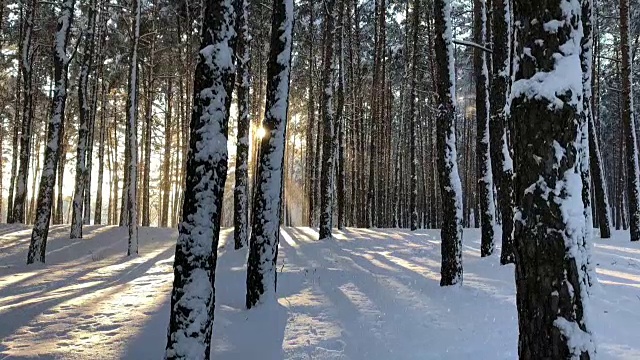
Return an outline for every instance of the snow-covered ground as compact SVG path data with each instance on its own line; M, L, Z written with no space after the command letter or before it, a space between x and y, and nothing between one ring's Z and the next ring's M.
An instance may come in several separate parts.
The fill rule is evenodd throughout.
M479 258L479 231L464 230L464 283L463 287L443 288L439 286L439 231L422 231L349 229L338 233L334 241L317 242L317 232L309 228L288 228L283 230L278 265L279 305L244 310L245 251L234 252L230 230L223 231L218 265L216 308L213 336L213 358L217 360L274 359L517 359L517 316L515 305L513 266L499 266L497 257ZM176 233L173 229L140 228L140 257L126 258L126 229L101 226L87 226L84 239L68 240L68 225L51 229L46 266L25 266L30 229L3 225L0 229L0 359L161 359L164 350L172 276L172 260ZM599 359L640 359L640 244L628 243L628 233L617 232L612 240L595 240L594 256L601 285L591 300L591 316L599 344Z

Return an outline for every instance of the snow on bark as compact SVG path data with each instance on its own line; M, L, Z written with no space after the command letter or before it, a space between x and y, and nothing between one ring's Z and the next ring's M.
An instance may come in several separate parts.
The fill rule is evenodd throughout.
M261 143L257 178L258 182L254 199L253 211L255 220L252 225L248 263L246 305L249 309L261 302L275 301L277 252L279 240L279 226L282 194L283 166L289 94L289 86L291 62L293 19L293 0L273 0L271 43L267 74L267 92L265 117L262 124L267 133Z
M418 229L419 224L417 204L418 200L418 161L417 157L418 147L418 141L416 132L418 124L417 87L418 60L419 44L419 24L420 19L419 2L414 0L414 5L412 23L413 32L411 56L411 81L409 95L409 112L410 120L409 125L410 129L409 133L410 139L410 197L409 201L410 221L410 228L413 232Z
M236 34L234 30L235 16L232 0L206 0L203 4L203 19L201 33L201 43L194 81L194 94L182 214L175 254L173 287L171 301L171 314L165 355L166 359L209 359L215 299L215 273L224 188L227 174L227 149L229 112L235 72L233 44Z
M88 84L92 66L96 17L95 1L91 1L88 16L89 21L85 38L85 47L80 72L78 84L79 118L78 140L76 156L76 164L75 185L72 208L70 238L82 238L83 214L84 199L86 190L88 172L87 165L87 147L89 142L90 114L90 106Z
M11 221L15 223L24 223L27 197L27 185L29 169L29 163L31 151L31 139L33 116L34 109L33 108L32 74L34 48L32 45L32 39L34 23L34 14L36 10L37 1L33 0L22 4L25 9L23 28L23 41L21 45L22 53L22 77L23 97L22 120L20 138L19 163L19 169L17 173L13 206Z
M512 38L511 33L511 11L510 0L496 0L492 2L493 22L493 77L491 82L489 130L490 134L490 148L493 178L496 187L502 222L502 243L500 259L501 264L513 263L513 170L513 166L508 141L507 120L509 112L508 94L511 77L511 68L510 63Z
M451 18L452 6L452 0L434 0L435 16L435 48L438 82L437 103L438 107L437 120L438 169L440 182L443 216L441 235L442 239L441 248L442 257L441 276L440 286L447 286L462 283L463 270L462 265L462 188L457 163L455 121L455 78L452 24Z
M140 34L141 8L141 0L134 0L132 6L132 12L135 16L132 27L133 41L131 49L129 81L127 103L127 135L129 148L124 150L127 151L129 156L127 184L125 189L127 192L127 204L126 209L128 217L128 241L127 256L138 254L138 235L137 212L137 202L138 146L137 128L138 106L138 50Z
M553 0L542 5L525 0L516 0L515 5L515 19L519 25L517 52L516 80L513 85L512 112L515 133L516 195L516 273L517 303L520 334L519 343L519 357L527 359L539 358L590 359L595 357L595 345L588 319L589 252L586 235L585 207L582 196L583 142L583 87L580 60L582 38L581 5L579 0Z
M333 101L334 97L333 91L334 75L334 51L336 12L335 0L327 0L324 7L325 11L324 27L324 56L323 63L324 67L323 72L323 92L322 97L323 131L321 180L320 207L319 240L332 238L333 216L333 206L335 159L334 142L335 136L334 132L335 122L335 118Z
M238 129L235 174L234 203L234 243L235 249L239 249L247 245L248 227L249 180L248 175L249 157L250 115L250 74L249 69L251 36L249 30L248 18L249 14L248 0L238 0L237 27L239 31L237 45L237 67L239 82L237 89L238 117Z
M481 224L481 256L488 256L493 253L495 246L495 204L493 194L493 179L490 149L489 119L490 115L489 92L489 77L487 53L483 50L476 48L474 52L474 66L476 74L476 113L477 135L476 150L477 162L476 160L478 183L478 193L481 212L480 216ZM487 43L487 7L486 0L474 0L474 18L475 42L483 46Z
M61 136L64 125L64 117L67 94L67 88L69 57L67 53L67 47L70 30L72 25L75 0L66 0L62 2L57 31L54 37L53 53L54 65L54 84L52 104L52 112L47 131L47 139L37 201L35 220L28 252L27 263L45 263L46 246L53 203L53 195L56 178L56 172L61 152Z

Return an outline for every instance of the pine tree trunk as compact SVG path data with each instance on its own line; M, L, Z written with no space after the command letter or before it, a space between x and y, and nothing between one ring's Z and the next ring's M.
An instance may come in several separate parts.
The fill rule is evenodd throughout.
M6 223L13 223L13 203L16 180L19 150L18 152L20 121L20 113L21 95L22 93L19 85L21 77L21 60L19 60L19 66L16 77L16 85L15 104L14 106L15 110L12 127L12 140L11 144L12 148L10 181L7 205L7 214Z
M69 57L66 52L69 34L72 26L75 0L65 0L62 4L53 50L54 68L54 86L52 104L52 112L48 127L42 175L40 182L37 203L37 210L29 248L27 260L28 264L45 262L46 245L50 222L56 176L56 171L60 155L60 151L67 93L67 86Z
M165 129L164 133L165 139L163 161L163 168L162 177L163 181L162 190L162 204L160 222L160 227L167 227L169 224L169 202L171 194L171 154L172 140L172 130L173 94L173 80L168 77L165 96L166 101L165 124Z
M441 234L442 241L441 246L442 259L441 276L440 286L447 286L462 283L462 189L458 170L456 148L455 119L455 74L453 58L453 53L451 11L451 0L434 0L435 26L435 52L437 71L437 104L438 108L437 117L438 165L442 203L443 220Z
M640 241L640 172L638 164L638 147L636 139L634 106L633 99L632 78L633 74L632 71L629 27L630 25L629 0L620 0L620 30L621 52L622 102L622 118L625 128L626 154L627 170L626 176L627 180L627 200L629 216L631 241Z
M416 103L417 99L417 81L418 65L420 13L420 4L419 0L414 0L413 10L412 25L413 36L412 39L410 84L409 97L409 113L410 119L409 123L410 159L410 192L409 196L410 228L413 232L418 229L418 211L417 207L418 195L418 181L417 136L416 131L418 119L418 109Z
M227 141L229 112L234 81L233 64L234 55L233 48L235 15L231 2L219 0L204 0L200 51L194 79L194 101L191 121L190 138L182 217L175 255L173 288L171 302L171 312L165 359L210 359L211 334L214 313L215 291L214 285L223 196L227 172Z
M315 116L315 101L314 78L314 40L314 29L315 24L314 11L315 0L309 0L307 5L309 9L309 24L308 53L307 55L308 59L307 78L308 82L307 89L307 110L306 163L306 173L308 205L307 222L308 226L313 226L314 222L315 197L316 171L315 160L317 148L315 145L314 129L316 125Z
M480 218L481 228L481 257L491 256L495 247L494 233L495 221L495 204L493 196L493 182L490 146L489 121L490 117L489 94L489 78L488 55L483 49L474 48L474 65L476 84L476 170L478 197L480 208ZM487 0L474 0L474 31L475 43L486 47L488 41L487 26Z
M346 121L344 107L345 98L344 91L345 85L344 62L344 51L343 46L344 40L344 22L345 0L340 0L337 25L339 30L337 40L338 49L337 53L338 69L336 90L337 94L336 115L336 127L335 131L337 146L337 151L336 176L335 174L336 186L337 220L338 224L337 227L341 230L345 228L346 207L345 203L347 199L346 189L345 158L346 139L345 128Z
M234 204L234 249L240 249L248 244L247 233L248 227L249 181L248 177L250 129L251 122L250 115L250 75L249 71L250 51L250 43L251 37L249 31L248 15L249 7L248 0L237 0L237 27L239 34L237 44L237 62L236 67L238 72L237 101L238 106L237 145L235 173Z
M493 14L493 77L491 82L490 111L491 116L489 124L491 157L493 177L497 192L502 224L502 245L500 261L503 265L513 263L514 259L513 238L513 167L510 148L508 142L508 133L507 120L508 114L507 105L509 86L511 79L511 67L510 63L511 51L511 0L493 0L492 4Z
M260 179L255 191L253 208L254 212L247 269L247 278L246 307L251 308L264 301L275 301L276 281L276 266L279 238L279 226L284 154L288 107L292 44L293 20L293 0L273 0L272 26L267 74L267 85L265 118L262 124L267 133L261 142L257 179Z
M132 5L131 12L134 16L131 32L133 36L131 47L127 102L126 106L127 112L127 132L125 136L128 140L128 148L124 149L128 156L129 160L128 164L128 170L125 189L127 193L126 200L127 223L128 229L128 242L127 255L130 256L138 253L138 238L137 201L138 149L137 122L138 114L138 77L139 73L138 68L138 50L140 34L141 10L141 0L133 0Z
M586 246L584 204L582 200L582 135L584 119L581 113L583 103L581 74L572 69L580 69L581 14L580 3L558 0L536 3L526 0L515 0L515 21L523 26L518 30L516 56L519 65L513 86L512 115L514 119L515 143L515 191L518 217L515 223L516 289L519 329L519 359L592 359L595 355L595 346L587 319L589 253ZM545 23L533 19L545 19Z
M98 156L98 170L97 189L94 216L94 224L98 225L102 223L102 218L103 196L102 194L104 181L104 162L105 146L106 120L107 107L106 90L105 80L103 78L101 85L101 107L100 120L99 133Z
M76 164L75 187L72 208L72 212L70 238L82 238L82 235L84 198L86 194L87 176L87 147L89 146L90 128L90 106L88 83L91 70L95 43L94 39L96 16L96 1L92 0L90 6L88 16L89 20L88 29L85 38L85 47L80 72L78 84L79 118L79 125L78 142L76 156Z
M336 11L335 0L327 0L324 7L325 11L324 26L324 48L323 71L323 90L322 99L323 129L322 158L321 177L319 239L332 239L331 233L333 225L333 203L335 159L334 142L335 137L334 132L335 122L333 85L334 81L334 50L336 18Z
M16 175L16 179L15 194L11 219L12 223L25 223L25 216L27 196L27 188L29 168L29 163L31 151L31 140L33 116L33 95L32 86L33 52L32 41L34 22L34 15L36 8L37 1L33 0L23 4L25 9L23 29L23 40L21 45L22 57L21 61L22 67L23 102L21 131L20 136L19 170Z

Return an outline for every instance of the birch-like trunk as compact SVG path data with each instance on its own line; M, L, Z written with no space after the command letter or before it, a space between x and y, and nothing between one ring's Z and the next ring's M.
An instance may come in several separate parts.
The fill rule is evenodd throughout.
M138 109L138 50L140 34L141 10L141 0L133 0L131 12L134 16L131 33L133 34L129 68L129 78L127 102L127 132L125 136L128 140L128 146L125 150L129 157L128 170L125 189L127 193L126 205L128 233L128 242L127 255L130 256L138 253L138 236L137 203L138 145L137 127Z
M324 8L325 12L324 23L324 48L323 71L322 113L323 117L323 133L321 175L320 210L319 239L330 239L332 236L331 232L333 225L333 204L335 159L334 142L335 135L334 132L335 122L333 85L334 81L334 52L336 13L335 0L326 0Z
M61 8L53 48L54 74L54 83L51 118L49 120L42 172L39 188L35 220L28 252L27 263L44 263L45 259L47 239L52 209L57 167L60 155L61 138L64 121L65 109L67 94L67 86L69 59L67 52L67 47L70 30L72 26L75 0L65 0L60 4Z

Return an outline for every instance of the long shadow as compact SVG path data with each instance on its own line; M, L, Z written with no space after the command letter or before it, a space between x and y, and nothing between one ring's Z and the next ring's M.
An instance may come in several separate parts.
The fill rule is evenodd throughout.
M397 307L401 299L389 294L389 289L379 282L372 273L393 277L398 274L384 269L376 269L375 273L368 270L373 265L366 261L358 263L350 258L353 257L335 246L330 246L329 252L325 252L324 257L318 250L322 248L313 244L306 244L286 253L294 263L309 263L312 258L320 263L320 271L314 284L319 287L322 293L332 303L328 305L328 310L335 313L343 329L342 338L346 345L343 350L346 355L352 358L393 358L396 345L390 337L394 334L381 332L383 327L394 326L390 323L385 324L384 310ZM356 286L358 291L365 295L374 308L358 308L341 288L347 285ZM333 268L337 266L341 268L343 275L322 276L328 268ZM382 318L374 319L372 314L376 312L382 312ZM415 310L409 307L405 310L412 312ZM416 324L416 331L421 328ZM351 264L347 263L347 259L351 260ZM416 312L415 316L421 316Z
M165 258L172 255L173 249L168 249L151 258L120 271L114 279L110 281L103 281L94 285L70 291L69 294L35 303L17 307L6 313L0 315L0 323L4 325L0 329L0 338L6 339L18 329L23 326L28 326L33 319L47 310L74 298L98 291L124 284L142 276L150 269L152 268L159 258ZM77 284L76 280L80 277L76 275L72 278L67 278L67 284ZM6 349L5 345L0 344L0 353ZM133 260L129 258L127 261ZM47 289L50 291L55 289Z

